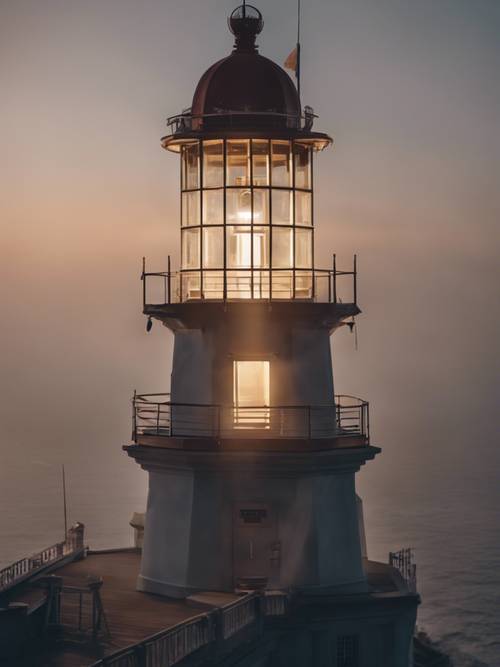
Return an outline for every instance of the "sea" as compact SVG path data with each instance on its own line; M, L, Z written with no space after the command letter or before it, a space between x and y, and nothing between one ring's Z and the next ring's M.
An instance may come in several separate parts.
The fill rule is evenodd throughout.
M417 581L422 600L418 613L418 629L426 632L435 643L452 658L455 667L500 667L500 532L498 528L500 492L495 465L464 469L450 461L447 469L429 466L425 473L414 474L416 464L398 465L397 473L381 474L382 467L370 473L368 466L359 475L357 489L363 501L369 557L386 562L389 551L404 547L413 547L417 568ZM20 452L4 457L0 481L0 567L60 540L64 529L64 521L61 468L59 464L34 456L27 458ZM65 466L68 521L82 521L86 527L86 542L94 549L132 545L133 534L129 521L133 512L144 511L147 491L147 476L123 453L117 451L117 455L101 460L96 456Z

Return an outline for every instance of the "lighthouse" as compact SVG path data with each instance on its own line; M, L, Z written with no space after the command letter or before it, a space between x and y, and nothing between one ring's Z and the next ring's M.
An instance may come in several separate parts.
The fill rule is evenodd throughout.
M232 53L211 66L198 82L190 108L168 120L169 131L161 145L180 160L180 267L157 273L143 269L144 315L168 328L175 336L169 394L134 394L133 442L126 450L149 474L149 488L141 566L137 587L144 592L185 599L200 592L285 591L302 599L300 628L307 628L309 640L291 625L287 664L328 664L306 660L312 625L326 647L333 632L337 644L323 655L337 655L335 665L407 665L417 601L414 591L402 588L389 599L374 596L367 563L361 503L355 491L355 474L381 451L370 443L368 402L341 394L334 382L330 344L332 335L360 312L357 302L357 271L355 259L349 270L339 270L334 253L330 267L317 268L314 257L314 165L317 155L332 144L332 138L316 129L316 116L310 106L302 108L296 87L283 68L259 54L255 41L263 26L262 13L246 4L232 12L228 22L235 39ZM361 636L366 658L360 659Z

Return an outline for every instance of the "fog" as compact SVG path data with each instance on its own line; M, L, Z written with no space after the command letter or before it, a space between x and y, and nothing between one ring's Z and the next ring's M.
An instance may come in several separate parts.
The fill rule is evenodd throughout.
M70 484L83 469L96 476L96 496L117 523L129 521L131 495L143 504L146 477L120 448L131 439L130 398L134 389L145 392L168 391L172 335L157 322L147 335L141 308L141 257L146 256L151 270L165 270L168 253L177 269L180 243L177 158L159 147L167 116L189 106L196 83L206 67L229 52L233 43L224 21L235 4L223 0L170 2L163 0L17 0L0 6L1 146L1 363L1 481L20 526L28 525L36 498L36 481L64 461ZM316 266L327 269L336 251L340 269L349 266L354 252L359 258L358 350L346 326L333 336L336 389L370 400L373 443L383 446L383 453L361 473L358 487L367 504L391 493L396 505L417 491L437 494L440 488L460 487L466 495L474 485L495 484L493 472L500 461L498 435L499 308L498 289L500 134L500 5L494 0L387 0L311 1L302 4L303 102L312 105L320 117L314 126L334 136L334 147L316 157L315 169ZM260 52L282 64L295 42L295 3L276 0L260 5L266 24L259 40Z

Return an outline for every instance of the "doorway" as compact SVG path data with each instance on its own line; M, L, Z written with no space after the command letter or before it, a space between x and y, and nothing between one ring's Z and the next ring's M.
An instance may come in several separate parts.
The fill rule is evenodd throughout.
M280 562L280 544L277 539L277 524L275 514L270 506L265 504L248 502L235 504L234 513L233 550L234 583L236 587L260 588L277 581Z

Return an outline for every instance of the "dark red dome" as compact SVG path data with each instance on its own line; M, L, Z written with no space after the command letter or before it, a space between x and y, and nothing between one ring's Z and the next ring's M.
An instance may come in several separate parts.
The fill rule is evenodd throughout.
M193 97L192 115L214 114L234 111L238 112L263 113L267 112L299 117L301 112L300 103L296 88L288 74L277 64L255 52L234 51L232 54L211 66L200 79Z

